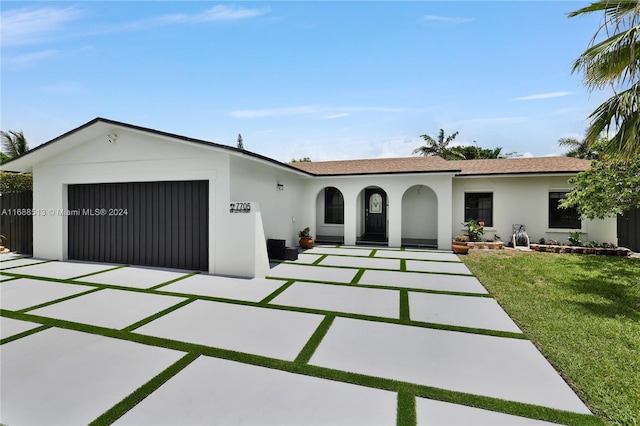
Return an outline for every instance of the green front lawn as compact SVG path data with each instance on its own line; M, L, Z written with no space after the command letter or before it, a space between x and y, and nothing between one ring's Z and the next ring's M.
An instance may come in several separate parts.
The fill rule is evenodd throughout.
M508 251L475 251L460 257L524 332L555 367L594 413L608 423L618 425L640 425L640 259L587 255L557 254Z

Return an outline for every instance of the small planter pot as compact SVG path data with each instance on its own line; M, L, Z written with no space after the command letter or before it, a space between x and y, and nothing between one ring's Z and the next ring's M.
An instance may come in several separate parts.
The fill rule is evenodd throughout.
M309 249L313 248L314 242L314 240L310 237L301 237L299 241L300 248Z
M467 254L469 250L469 246L464 242L459 242L453 241L452 244L452 251L456 254Z

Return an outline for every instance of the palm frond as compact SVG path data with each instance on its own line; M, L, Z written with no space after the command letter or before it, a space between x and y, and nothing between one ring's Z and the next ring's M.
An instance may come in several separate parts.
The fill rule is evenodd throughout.
M572 73L578 71L584 71L584 79L587 86L593 88L600 88L609 83L616 82L623 84L634 79L640 72L638 65L640 61L640 24L612 36L603 41L588 48L573 64Z
M586 139L589 144L595 143L603 132L615 131L614 135L604 145L605 154L625 160L629 160L640 154L640 80L626 91L616 94L601 105L589 116L591 123L587 131Z

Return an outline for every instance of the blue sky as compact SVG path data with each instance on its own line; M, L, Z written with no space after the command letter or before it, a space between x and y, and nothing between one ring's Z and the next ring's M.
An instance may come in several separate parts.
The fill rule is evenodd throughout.
M581 74L571 74L571 63L585 49L599 24L599 16L568 19L565 14L589 4L581 1L392 1L298 1L220 2L198 1L23 2L1 1L1 130L22 130L33 148L98 116L233 146L241 132L246 149L283 161L309 156L315 161L406 156L422 143L421 134L436 136L441 127L447 134L459 131L457 142L536 156L562 153L556 142L562 137L583 137L588 115L609 95L603 92L589 93L581 84Z

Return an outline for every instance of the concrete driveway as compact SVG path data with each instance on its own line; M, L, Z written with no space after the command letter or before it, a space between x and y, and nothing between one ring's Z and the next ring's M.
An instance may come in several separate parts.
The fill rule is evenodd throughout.
M300 254L299 261L274 265L269 278L248 280L171 270L73 262L49 262L35 259L3 258L1 265L1 424L151 424L353 425L394 424L446 425L461 424L554 424L540 420L577 419L590 413L583 403L455 255L446 252L352 247L317 247Z

